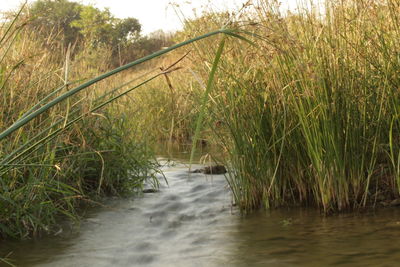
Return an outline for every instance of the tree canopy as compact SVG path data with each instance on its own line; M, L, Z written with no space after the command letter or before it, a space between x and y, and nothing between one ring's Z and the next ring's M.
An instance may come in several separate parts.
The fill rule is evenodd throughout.
M48 36L52 34L61 34L60 39L66 45L69 43L74 43L80 40L85 40L93 45L100 44L115 45L120 42L132 41L140 36L141 26L138 20L130 17L123 19L115 18L107 8L103 10L97 8L91 5L84 5L79 3L66 0L37 0L30 5L29 10L29 14L33 17L31 25L35 27L40 27L43 34Z
M170 38L162 32L156 35L146 36L141 36L141 24L136 18L130 17L121 19L114 16L108 8L100 9L92 5L85 5L80 3L67 0L37 0L31 3L25 12L31 19L30 27L34 28L45 41L50 39L58 45L52 46L52 49L66 49L69 45L73 45L76 51L83 47L89 47L96 48L102 46L106 46L110 48L115 56L114 58L119 58L119 64L132 60L139 56L153 52L171 44Z

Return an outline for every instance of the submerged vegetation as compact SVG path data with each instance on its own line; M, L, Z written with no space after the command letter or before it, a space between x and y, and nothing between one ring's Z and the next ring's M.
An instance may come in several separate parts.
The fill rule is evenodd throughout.
M400 90L400 19L400 3L395 0L373 1L327 1L320 11L316 8L282 13L275 1L262 1L246 6L237 14L210 12L197 19L187 20L183 30L170 36L141 37L139 21L132 19L121 20L113 18L109 12L63 0L57 1L42 0L3 21L0 30L0 87L2 94L0 125L2 130L11 129L0 134L0 236L5 237L24 237L51 230L60 214L75 218L78 206L108 194L118 194L138 190L149 177L157 184L155 174L158 170L150 144L157 141L198 142L219 146L226 154L226 162L230 169L228 180L236 202L242 211L286 205L307 205L319 207L325 212L362 208L399 198L400 190ZM98 74L133 60L137 60L102 76ZM143 56L174 43L178 44L139 60ZM58 10L61 15L42 16L49 10ZM147 61L162 56L157 63ZM174 54L162 55L178 48ZM143 88L128 95L139 86ZM118 72L134 67L123 74ZM194 45L181 47L195 41Z

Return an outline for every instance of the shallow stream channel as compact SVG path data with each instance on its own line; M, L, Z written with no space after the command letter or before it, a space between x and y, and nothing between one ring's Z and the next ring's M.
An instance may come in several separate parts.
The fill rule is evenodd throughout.
M188 174L188 165L178 162L163 169L169 185L162 180L159 192L146 194L130 199L109 199L103 207L94 208L87 213L78 231L65 232L37 240L0 242L0 255L13 251L9 257L16 266L188 266L367 266L398 266L400 259L400 208L386 208L373 212L344 214L325 217L314 209L302 209L298 208L261 211L242 217L237 208L232 206L232 197L224 175L206 175L199 173ZM198 168L202 166L196 165L192 168Z

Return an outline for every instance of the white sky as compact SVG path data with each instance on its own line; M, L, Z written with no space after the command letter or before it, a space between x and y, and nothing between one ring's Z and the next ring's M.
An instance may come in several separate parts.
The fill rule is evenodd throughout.
M220 11L240 7L248 0L110 0L80 0L76 1L85 4L92 4L101 9L105 7L109 7L112 14L120 18L132 17L137 18L142 25L142 32L146 34L161 29L165 31L172 31L180 29L182 25L179 17L174 10L170 3L171 2L179 4L179 10L187 17L192 17L194 8L198 14L201 14L201 10L206 9L211 7L213 10ZM21 4L22 0L0 0L0 11L5 11L16 8ZM281 0L283 6L295 6L296 0Z

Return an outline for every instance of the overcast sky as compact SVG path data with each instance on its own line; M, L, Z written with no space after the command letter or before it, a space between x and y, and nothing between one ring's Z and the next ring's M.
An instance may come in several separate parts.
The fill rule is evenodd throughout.
M170 0L83 0L81 1L75 1L87 4L93 4L99 8L109 7L112 14L120 18L132 17L137 18L142 25L142 31L146 34L162 28L165 31L173 31L181 28L182 24L179 17L174 10L170 2L179 3L179 10L187 17L193 17L193 10L196 9L197 13L201 15L201 10L211 8L216 11L220 11L228 9L233 9L242 6L247 0ZM0 11L4 11L17 8L24 1L20 0L0 0ZM285 5L295 6L296 0L280 0Z

